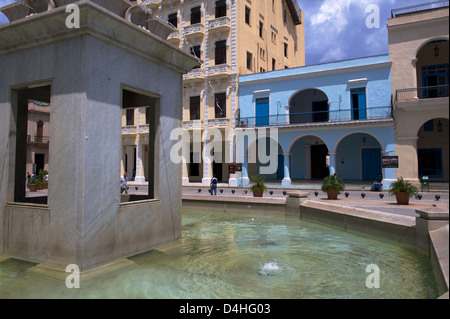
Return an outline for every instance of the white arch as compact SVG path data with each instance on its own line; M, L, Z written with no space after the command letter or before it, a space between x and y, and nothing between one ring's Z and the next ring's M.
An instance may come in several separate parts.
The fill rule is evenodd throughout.
M419 132L420 130L425 124L426 123L431 120L436 120L443 119L448 121L449 119L449 117L439 116L435 116L431 115L427 117L426 116L424 120L423 118L423 122L422 124L418 126L416 136L419 136Z
M254 143L258 143L259 140L263 139L268 138L275 141L278 145L278 149L282 148L281 149L282 154L285 154L284 151L283 147L279 141L277 140L276 140L269 135L267 136L268 135L264 136L258 137L251 141L250 142L245 149L245 153L244 153L247 157L248 151L251 145L252 147Z
M322 137L316 134L309 133L305 133L305 134L298 136L297 137L293 139L288 148L288 153L286 154L292 154L292 149L296 142L303 138L310 136L316 137L320 139L327 147L327 148L330 153L330 148L329 146Z
M292 99L298 94L304 91L311 90L317 90L323 93L327 98L328 101L329 99L329 98L327 94L322 90L317 88L311 87L307 88L303 88L298 90L291 95L288 101L288 104L290 107Z
M447 37L433 37L435 38L430 38L423 42L417 49L415 54L415 58L417 58L420 51L427 45L434 41L438 41L441 40L449 42L449 38Z
M381 147L382 151L386 150L385 149L385 145L381 142L377 136L369 132L363 131L352 131L354 132L350 132L340 137L340 139L336 142L334 150L335 155L337 152L337 150L340 144L346 137L356 134L364 134L368 135L372 137L378 142Z

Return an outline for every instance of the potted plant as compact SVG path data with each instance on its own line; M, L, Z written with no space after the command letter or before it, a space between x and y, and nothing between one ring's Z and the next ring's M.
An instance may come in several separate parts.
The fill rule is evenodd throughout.
M408 205L409 203L409 199L413 196L417 196L418 194L418 188L409 182L404 180L402 176L390 185L389 193L396 196L397 204L402 205Z
M30 190L30 192L36 192L37 190L37 180L35 179L31 179L30 182L27 183L27 185Z
M267 188L264 183L265 176L257 175L257 176L253 176L250 180L254 183L251 187L250 189L253 193L253 196L256 197L263 197L263 193L265 192Z
M345 190L345 185L342 179L342 178L339 177L335 175L331 175L324 178L321 188L322 191L327 193L328 200L329 199L337 199L338 193L344 190Z

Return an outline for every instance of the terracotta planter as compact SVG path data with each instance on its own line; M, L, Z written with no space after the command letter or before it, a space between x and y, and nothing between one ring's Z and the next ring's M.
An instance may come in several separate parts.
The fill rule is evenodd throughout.
M263 190L254 190L253 193L253 197L263 197Z
M410 198L408 193L404 192L400 192L400 193L395 194L397 202L397 204L402 205L408 205L409 203L409 198Z
M30 190L30 192L36 192L37 190L37 185L35 184L29 184L28 186Z
M327 195L328 199L332 200L336 200L338 195L338 190L327 190Z

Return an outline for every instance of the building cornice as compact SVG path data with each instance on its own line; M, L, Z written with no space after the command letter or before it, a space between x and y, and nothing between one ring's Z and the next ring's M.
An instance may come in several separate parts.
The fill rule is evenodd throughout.
M275 75L265 78L251 80L247 80L239 81L239 86L248 86L258 84L262 84L278 82L296 80L316 77L333 75L347 73L372 70L384 68L388 68L392 66L392 62L382 62L380 63L376 63L364 65L354 66L350 66L332 69L314 71L302 73L292 74L276 76ZM280 72L279 70L274 72Z
M8 32L8 37L0 37L0 55L8 54L54 42L89 35L140 56L155 63L162 64L171 69L181 73L187 73L194 67L199 65L198 61L191 55L163 40L149 31L138 26L102 7L90 1L81 1L77 2L80 11L80 28L66 28L66 21L67 15L65 7L60 7L9 23L0 27L0 34ZM182 65L188 65L187 69L181 69Z
M301 9L300 9L296 0L285 0L291 15L294 23L296 25L302 24L301 13Z

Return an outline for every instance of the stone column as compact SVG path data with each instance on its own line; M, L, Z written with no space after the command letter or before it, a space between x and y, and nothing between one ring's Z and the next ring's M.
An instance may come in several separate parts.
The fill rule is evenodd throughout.
M244 162L242 166L242 173L241 182L241 186L248 186L250 182L249 180L248 171L248 155L245 155L244 158Z
M406 180L419 184L418 171L418 165L417 144L418 136L413 137L397 137L395 144L396 153L399 157L399 169L398 167L397 177L402 177Z
M131 146L126 146L125 149L125 151L127 159L127 165L125 168L125 173L127 173L129 179L130 177L131 179L132 173L133 153L133 147Z
M138 134L138 141L136 155L137 156L136 173L135 182L141 183L145 182L145 178L144 173L145 173L144 166L144 158L145 154L144 149L145 146L141 143L140 142L140 137Z
M335 153L331 153L329 154L330 160L329 173L330 175L334 175L336 171L336 155Z
M282 186L289 186L291 185L290 170L290 155L288 154L283 154L284 158L284 177L282 181Z

